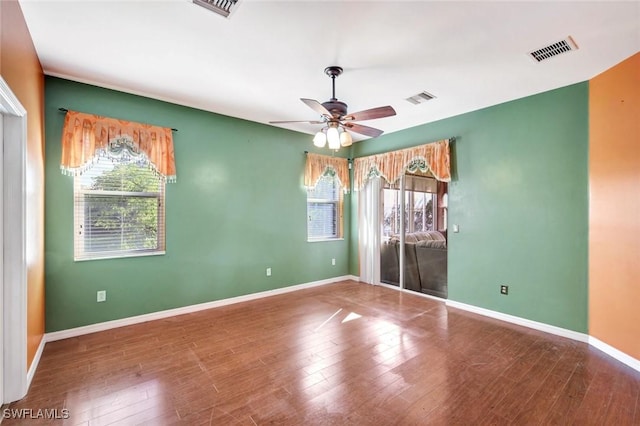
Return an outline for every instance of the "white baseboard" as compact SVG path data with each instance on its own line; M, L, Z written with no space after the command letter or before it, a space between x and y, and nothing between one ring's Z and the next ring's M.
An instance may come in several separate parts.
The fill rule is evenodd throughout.
M589 344L593 346L601 351L623 363L636 370L636 371L640 371L640 360L636 359L625 353L611 346L592 336L589 336Z
M27 393L32 381L40 361L45 345L47 341L45 333L42 338L27 373Z
M333 283L341 281L353 279L351 275L347 275L296 285L240 296L172 309L94 324L45 334L46 341L50 342L126 326L200 311L213 308L272 296Z
M519 317L479 307L458 302L451 300L447 300L446 305L485 316L537 330L545 332L585 343L589 343L589 336L586 334L570 330L547 324Z

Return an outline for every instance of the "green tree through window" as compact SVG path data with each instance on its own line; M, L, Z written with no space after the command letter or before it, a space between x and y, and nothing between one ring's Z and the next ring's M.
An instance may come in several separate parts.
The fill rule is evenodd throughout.
M76 206L76 233L75 256L77 260L110 257L128 256L164 252L164 184L153 171L146 166L136 163L116 164L108 162L94 166L88 173L75 178Z

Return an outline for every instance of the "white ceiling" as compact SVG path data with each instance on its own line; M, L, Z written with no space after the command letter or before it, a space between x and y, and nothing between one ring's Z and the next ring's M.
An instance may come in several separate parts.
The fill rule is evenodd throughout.
M336 96L349 105L349 113L389 104L397 110L397 116L364 122L388 133L590 79L640 50L640 1L613 2L527 2L327 1L278 1L240 0L228 20L187 0L143 1L73 1L19 0L37 52L46 74L134 93L262 123L274 120L315 120L320 117L299 100L302 96L324 102L331 97L331 81L323 72L328 65L340 65L346 72L336 80ZM526 54L571 35L580 49L537 63ZM434 100L415 106L404 99L424 90L438 97ZM296 124L281 126L310 134L320 129L318 125Z

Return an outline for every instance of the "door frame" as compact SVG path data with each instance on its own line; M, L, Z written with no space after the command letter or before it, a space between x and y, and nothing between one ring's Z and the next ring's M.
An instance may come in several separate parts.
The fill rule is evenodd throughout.
M0 224L0 234L2 241L1 274L0 299L2 306L2 338L0 342L1 355L2 403L7 403L23 398L27 392L27 297L26 226L26 156L27 112L4 79L0 75L0 111L3 117L2 140L2 187L0 204L2 208L2 220Z

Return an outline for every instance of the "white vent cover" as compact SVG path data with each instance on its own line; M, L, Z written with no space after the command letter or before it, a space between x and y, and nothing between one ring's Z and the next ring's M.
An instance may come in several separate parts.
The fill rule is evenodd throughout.
M564 39L544 47L528 53L536 62L540 62L563 53L578 49L577 45L571 36Z
M407 101L415 105L417 105L433 99L437 97L425 91L422 92L408 98L406 98Z
M193 0L193 3L203 7L221 15L225 17L229 16L232 10L232 7L236 4L238 0Z

